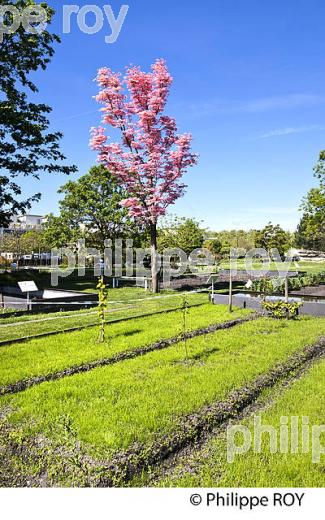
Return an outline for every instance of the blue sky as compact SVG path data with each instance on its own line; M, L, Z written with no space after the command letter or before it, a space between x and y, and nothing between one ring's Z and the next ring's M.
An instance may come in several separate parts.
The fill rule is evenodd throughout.
M75 14L71 19L71 34L62 34L62 4L68 2L49 1L57 10L53 27L62 38L62 43L56 47L56 54L46 72L36 73L36 79L40 92L36 98L54 107L50 119L53 128L64 132L62 147L70 163L78 164L79 173L69 178L77 178L96 162L96 155L88 149L89 129L99 123L98 106L92 97L98 92L93 80L99 67L106 66L122 71L129 63L138 64L147 70L157 57L164 57L175 79L166 113L176 117L180 131L192 132L194 139L193 149L200 154L200 163L187 174L188 193L171 208L171 213L198 218L213 230L260 227L270 220L293 231L299 219L298 207L302 197L315 182L311 173L319 152L325 148L325 39L324 31L325 2L321 0L274 0L267 2L256 0L210 0L201 2L170 0L159 2L140 0L124 0L129 9L117 43L105 44L105 36L111 33L107 20L99 34L87 35L79 30ZM68 178L45 175L39 182L28 179L23 180L25 194L42 191L42 201L33 207L33 211L42 214L59 210L57 190ZM81 7L88 4L110 4L117 16L123 1L73 1ZM89 16L89 25L95 19Z

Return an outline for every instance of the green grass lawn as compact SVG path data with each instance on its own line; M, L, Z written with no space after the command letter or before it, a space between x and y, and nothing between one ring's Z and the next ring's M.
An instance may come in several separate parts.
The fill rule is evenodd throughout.
M254 379L259 375L268 371L278 362L282 362L291 354L314 342L325 332L325 319L302 318L296 321L278 321L262 318L225 331L221 331L187 341L190 361L186 362L183 342L162 351L153 352L145 356L56 381L39 385L17 395L2 397L0 403L13 409L9 420L15 425L21 424L25 432L32 435L41 433L50 438L54 427L65 417L69 417L78 439L91 455L106 457L136 441L146 443L165 433L172 431L178 423L179 418L211 402L224 399L233 390ZM85 348L85 341L79 341L80 352ZM12 347L18 358L20 346ZM71 353L71 361L79 355Z
M159 486L198 487L324 487L325 458L323 454L319 463L312 462L312 449L307 453L303 453L302 446L302 417L308 417L310 427L325 424L325 394L324 390L325 370L325 359L313 366L311 370L282 394L271 407L260 413L262 425L268 425L273 426L279 435L280 417L289 417L289 436L288 453L270 453L269 437L264 434L262 444L262 453L254 453L252 447L246 454L237 454L233 463L227 462L227 449L226 434L222 434L210 441L206 447L196 453L183 465L177 466L168 478L160 479ZM291 453L291 417L298 417L299 433L298 438L297 453ZM250 418L238 424L248 427L254 443L254 419ZM325 447L325 432L320 435L321 445ZM238 437L237 441L239 446L242 440ZM313 448L310 440L309 446Z
M52 314L30 315L6 318L0 321L0 341L5 341L12 340L24 337L30 337L54 331L63 331L70 328L77 327L81 327L98 323L97 311L93 310L58 313ZM127 305L122 305L114 302L109 304L109 310L106 318L108 323L115 320L139 316L152 313L180 307L182 303L182 295L173 293L164 297L153 297L131 302ZM190 305L208 302L208 295L205 293L194 293L186 295ZM118 301L118 294L119 288L111 291L110 297L115 296L115 301Z
M61 334L46 338L40 338L17 344L12 344L0 347L0 386L33 376L42 375L75 365L109 357L119 352L125 351L150 344L182 333L182 311L175 311L167 314L160 314L134 320L107 325L107 338L105 343L97 343L99 331L97 327ZM191 330L249 315L251 311L243 310L237 310L233 313L229 313L226 306L217 306L210 304L189 309L187 320L187 329Z
M290 270L293 271L305 271L309 274L325 271L325 262L300 261L292 263ZM275 270L279 269L281 270L285 269L281 266L277 266L275 262L271 262L269 266L257 261L252 263L252 268L256 270ZM242 270L246 269L245 259L237 259L237 269ZM229 269L230 265L229 260L222 260L220 267L223 269Z
M63 311L53 312L47 312L33 313L25 312L19 316L13 314L18 312L12 309L9 310L13 315L6 317L0 318L0 331L2 325L11 324L17 324L23 322L36 322L39 320L47 319L59 321L57 320L59 319L71 316L75 317L79 315L89 314L97 311L97 305L96 307L84 309ZM115 303L114 308L118 305ZM4 310L7 311L7 308Z
M323 262L307 262L309 261L304 262L300 261L298 264L299 268L299 270L304 271L305 271L309 274L314 274L325 271L325 261Z

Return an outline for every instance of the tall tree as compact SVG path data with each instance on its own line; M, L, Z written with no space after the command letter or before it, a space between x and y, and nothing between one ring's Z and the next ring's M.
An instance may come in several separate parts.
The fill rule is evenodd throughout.
M163 227L158 229L158 248L162 253L164 249L171 248L180 248L188 255L195 249L202 248L204 240L204 230L200 227L200 223L195 220L196 219L175 217Z
M27 254L36 253L41 253L48 252L50 248L43 231L41 230L31 230L22 234L21 239L21 248L23 252Z
M65 216L61 215L57 216L50 214L46 215L46 219L43 225L43 234L47 244L49 244L49 249L56 248L60 248L65 247L76 244L78 239L84 238L83 234L80 229L80 227L76 224L71 225L71 222L68 221Z
M60 41L59 37L46 30L30 32L26 32L21 24L16 31L10 34L4 34L0 49L0 202L0 226L8 226L12 215L25 211L30 208L32 203L40 199L40 193L21 201L22 190L17 179L22 176L30 176L38 179L43 172L68 174L76 170L76 166L67 166L61 163L66 159L60 150L59 143L62 136L60 132L53 133L49 132L49 122L47 115L52 111L48 105L29 102L27 96L28 91L34 93L38 92L37 87L30 77L30 73L41 69L45 70L54 53L53 44ZM36 4L34 0L2 0L0 5L13 6L20 10ZM47 12L47 22L51 22L54 12L45 2L40 4ZM4 19L10 26L10 15L5 13Z
M318 161L314 168L314 175L319 181L319 186L311 189L303 200L300 209L302 210L303 214L296 232L296 242L298 246L317 249L321 250L325 250L325 150L320 152Z
M255 240L256 230L251 229L247 231L238 229L240 230L225 230L216 232L212 231L207 231L207 236L210 238L216 239L223 244L227 244L234 248L241 248L249 250L255 247Z
M314 169L314 176L319 179L322 185L325 186L325 150L324 150L320 152L318 161L315 166Z
M292 245L293 239L292 235L281 228L280 225L273 225L270 221L262 230L257 232L255 238L255 244L257 248L262 248L269 252L272 249L277 249L280 254L283 258Z
M297 229L296 238L297 243L299 246L321 250L325 250L325 186L321 185L317 188L312 188L302 202L301 209L303 211L303 215Z
M22 233L18 230L14 230L9 234L5 234L0 236L0 252L12 253L15 259L19 260L20 256L23 254Z
M121 206L121 201L125 199L125 194L119 185L115 177L111 175L103 165L91 167L89 172L75 181L70 181L59 189L59 193L64 196L60 203L61 216L73 228L77 228L81 223L87 233L88 242L92 246L104 249L104 243L105 239L114 239L127 237L132 238L137 233L132 219L129 217L127 209Z
M205 248L209 250L214 256L217 259L219 256L221 252L222 247L222 243L217 239L216 238L214 239L209 239L205 240L204 244L203 244Z
M157 222L159 217L165 215L167 208L183 195L185 187L182 178L188 167L196 164L197 156L190 152L191 134L178 135L177 131L176 120L164 114L172 79L163 60L158 60L151 66L151 72L145 73L138 67L129 67L124 78L108 68L101 68L96 76L100 91L96 99L103 105L103 114L102 123L118 129L121 133L121 143L109 143L103 126L93 130L91 147L99 152L99 160L117 179L128 195L122 204L128 209L130 216L142 221L150 229L152 285L153 292L158 292L157 259Z

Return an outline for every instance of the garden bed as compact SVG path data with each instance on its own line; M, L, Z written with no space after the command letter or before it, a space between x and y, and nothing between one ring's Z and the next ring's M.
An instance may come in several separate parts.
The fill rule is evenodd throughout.
M182 315L180 310L174 310L168 313L168 320L165 313L135 319L123 320L107 325L107 334L105 343L98 343L98 330L94 327L75 332L63 333L45 338L33 339L20 344L12 344L0 348L0 386L7 385L23 379L44 375L78 365L84 364L107 358L125 351L130 351L178 335L182 333ZM250 315L249 311L236 311L230 314L226 307L215 307L209 304L205 304L190 309L187 317L187 330L190 331L244 317Z
M89 311L76 314L58 313L55 320L51 319L46 315L42 315L36 318L36 319L29 315L21 319L14 317L8 318L0 322L0 343L4 344L9 342L24 341L31 338L45 336L78 329L81 329L98 325L98 319L97 312L91 314ZM126 320L164 312L174 311L175 309L179 308L182 302L182 296L170 295L165 297L158 297L131 301L129 305L123 304L114 301L109 303L109 308L106 314L106 319L107 323ZM187 299L190 306L194 306L206 303L208 295L199 293L187 294Z
M159 486L192 487L264 487L268 488L311 487L324 487L324 455L319 463L313 463L311 449L303 453L301 431L302 417L308 417L309 426L324 424L325 418L324 410L325 406L324 390L325 370L325 360L321 359L309 366L309 370L301 375L288 386L278 390L274 397L272 392L267 392L260 401L256 410L252 410L253 415L232 423L247 428L254 439L254 417L258 410L261 420L261 424L274 428L279 433L280 417L298 418L299 434L296 453L270 453L269 438L265 436L262 443L261 453L254 453L251 448L246 454L238 454L232 463L227 462L227 440L225 431L219 431L217 435L213 435L204 444L185 454L166 471L165 475L159 476L155 484Z
M62 438L62 453L71 431L75 437L73 443L78 442L86 458L92 456L101 468L100 460L112 461L127 451L131 458L137 444L142 446L144 451L160 436L173 435L182 430L179 426L185 417L198 412L202 407L226 400L234 390L253 383L257 378L275 370L278 363L285 363L291 356L316 342L324 332L324 320L306 318L291 322L262 318L225 331L220 331L186 341L189 359L185 360L185 343L181 342L164 350L152 352L144 356L113 365L95 369L89 372L43 384L16 395L1 397L2 407L12 410L8 418L11 425L22 429L22 435L32 438L42 435L50 442L54 431L63 423L70 425ZM20 346L12 348L19 351Z

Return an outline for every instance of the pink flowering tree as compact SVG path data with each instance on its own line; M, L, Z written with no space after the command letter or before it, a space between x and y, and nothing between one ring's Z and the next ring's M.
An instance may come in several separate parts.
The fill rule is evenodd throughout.
M114 175L125 190L127 197L122 203L128 210L130 215L149 226L151 240L151 264L153 293L158 291L157 261L157 219L165 215L167 208L183 195L186 186L183 182L184 173L197 162L197 156L191 152L191 134L178 134L175 119L163 114L172 82L172 78L163 59L159 59L153 64L149 73L141 71L139 67L133 66L128 68L124 77L108 68L98 70L97 82L101 90L95 99L102 104L102 126L92 129L91 147L99 153L98 160ZM120 142L113 142L104 129L108 126L120 131Z

